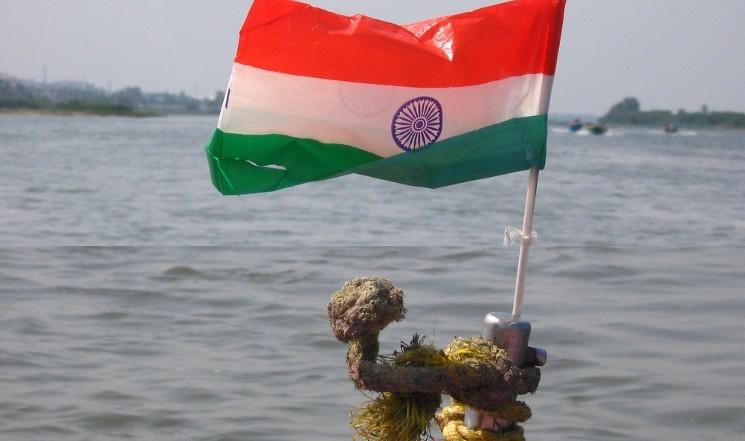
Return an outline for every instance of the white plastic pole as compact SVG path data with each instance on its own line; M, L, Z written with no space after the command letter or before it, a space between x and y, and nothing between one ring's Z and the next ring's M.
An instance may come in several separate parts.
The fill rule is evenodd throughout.
M522 229L522 238L521 242L518 262L512 315L514 320L518 321L522 313L523 299L524 295L528 256L528 251L532 241L533 223L533 218L537 188L539 171L537 167L530 168L529 183L526 198L525 208Z

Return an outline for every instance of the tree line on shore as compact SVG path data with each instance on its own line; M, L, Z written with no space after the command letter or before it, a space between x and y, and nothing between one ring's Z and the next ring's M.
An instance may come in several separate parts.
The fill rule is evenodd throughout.
M745 128L745 113L714 111L709 111L705 104L699 112L691 112L681 109L676 113L668 110L642 110L638 98L628 97L611 107L608 113L599 120L603 124L659 126L672 125L681 127L710 128Z
M59 82L49 83L26 80L0 74L0 111L35 111L55 113L81 113L101 115L138 116L151 116L167 114L218 114L225 94L220 90L211 98L195 98L182 93L178 94L168 93L145 93L138 87L129 87L111 92L84 82Z

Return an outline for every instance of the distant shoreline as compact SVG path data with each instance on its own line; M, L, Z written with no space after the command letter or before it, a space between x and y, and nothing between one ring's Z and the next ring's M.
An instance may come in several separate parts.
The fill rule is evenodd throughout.
M684 125L677 127L682 130L694 130L731 131L741 131L745 130L745 127L721 125ZM626 122L622 123L610 123L605 123L611 128L630 128L656 130L664 130L664 125L648 123L630 123ZM571 124L572 120L556 119L554 120L549 120L549 126L556 128L568 128Z
M217 91L213 98L197 98L189 96L182 92L178 94L164 92L152 93L143 92L139 87L129 87L113 92L99 88L91 84L83 82L63 82L43 83L14 77L0 73L0 114L33 114L66 116L87 115L133 117L150 117L177 114L219 114L226 95L223 91Z
M676 112L669 110L642 110L639 100L633 97L628 97L611 107L607 114L598 120L601 124L651 127L667 127L671 128L727 130L732 129L745 129L745 113L729 111L712 111L704 104L699 112L691 112L681 109Z
M91 110L79 109L65 109L43 108L0 108L0 115L36 115L59 116L99 116L103 117L108 116L112 116L138 118L144 118L165 116L166 115L153 112L135 111L137 110L125 111L117 111L113 110L109 111L90 109Z

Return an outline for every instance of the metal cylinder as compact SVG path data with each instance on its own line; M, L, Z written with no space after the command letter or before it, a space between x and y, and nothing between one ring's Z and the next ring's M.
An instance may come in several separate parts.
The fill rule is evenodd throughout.
M528 344L531 330L531 326L530 322L521 320L515 322L511 313L495 313L493 312L486 315L483 323L481 336L507 352L508 357L518 366L524 366L528 352Z
M530 321L514 320L513 315L509 313L497 313L493 312L486 315L483 323L481 337L506 351L509 358L518 366L523 366L534 361L545 361L545 351L528 347L531 329ZM464 422L468 428L498 431L509 425L510 421L498 420L467 406Z

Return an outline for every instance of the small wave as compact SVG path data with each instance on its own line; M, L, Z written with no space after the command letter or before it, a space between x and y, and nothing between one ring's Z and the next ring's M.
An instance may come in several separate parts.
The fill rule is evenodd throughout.
M710 424L725 424L729 423L736 424L741 422L745 412L745 407L741 406L709 406L708 407L696 406L695 409L686 409L658 412L655 416L655 420L668 424L686 427L696 427L703 423Z
M176 266L168 269L161 274L167 277L198 277L202 278L206 275L195 269L188 266Z
M0 368L40 368L44 367L43 365L13 356L5 356L0 353Z
M198 388L184 387L178 389L171 393L172 398L176 401L182 402L199 403L218 403L224 400L224 397L220 394L208 389Z
M57 187L56 192L62 194L78 194L93 193L97 190L89 188L73 187L61 187L63 188L58 188Z
M452 262L464 262L489 256L489 252L485 250L469 250L467 251L458 251L450 253L435 257L435 260L441 261Z
M157 428L170 428L170 429L182 427L187 427L191 425L191 422L187 419L175 417L158 417L153 419L152 417L151 426Z
M83 316L80 316L80 318L98 321L113 321L122 320L132 315L128 312L118 311L108 311L106 312L96 313Z
M95 401L130 401L137 400L140 398L130 395L126 394L113 390L104 390L90 395L90 398Z
M114 299L125 299L129 302L144 302L161 301L175 298L173 296L161 291L146 290L138 289L112 288L105 287L97 288L80 287L65 285L59 285L51 288L53 292L70 295L81 295L97 297L106 297Z
M92 415L82 418L81 422L83 426L87 427L93 430L97 430L118 429L130 427L143 424L146 420L146 418L140 415L119 413L102 413L100 414Z
M33 424L33 425L26 427L9 428L5 430L1 430L0 434L13 435L13 438L8 439L21 439L15 437L21 435L27 435L30 437L22 439L60 439L56 437L63 435L69 435L71 436L79 434L77 432L69 428L53 424L42 424L44 425ZM51 438L39 438L43 435L49 435ZM75 439L71 437L70 439Z

